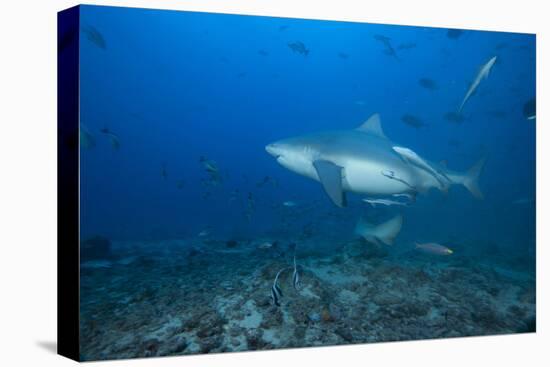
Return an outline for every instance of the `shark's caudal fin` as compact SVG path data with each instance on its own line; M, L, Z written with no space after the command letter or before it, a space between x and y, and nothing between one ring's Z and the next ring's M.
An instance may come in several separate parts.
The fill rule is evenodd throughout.
M361 236L366 240L378 244L380 242L387 245L392 245L395 238L401 230L403 222L403 216L400 214L391 219L378 225L373 225L365 221L362 217L357 224L355 229L355 233Z
M468 189L475 198L479 199L483 199L483 194L479 187L479 178L482 172L486 161L485 157L481 159L473 166L467 171L463 178L462 184Z

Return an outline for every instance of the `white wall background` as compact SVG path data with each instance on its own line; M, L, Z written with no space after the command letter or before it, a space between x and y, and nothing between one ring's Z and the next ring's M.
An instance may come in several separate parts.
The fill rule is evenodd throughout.
M0 14L0 297L0 366L27 366L72 365L71 361L54 354L56 335L56 12L78 3L64 0L13 0L2 2ZM497 0L364 0L360 1L250 0L113 0L92 2L97 4L325 19L479 29L537 33L538 117L537 123L538 171L538 267L538 334L379 344L280 351L166 358L104 363L120 366L205 366L214 365L235 366L400 366L537 366L550 364L549 273L549 237L548 188L549 130L544 119L547 115L549 52L548 40L550 36L548 14L544 1L528 0L515 1Z

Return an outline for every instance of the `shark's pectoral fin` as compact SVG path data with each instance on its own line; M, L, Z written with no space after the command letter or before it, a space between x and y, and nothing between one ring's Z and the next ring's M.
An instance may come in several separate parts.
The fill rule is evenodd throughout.
M343 207L347 204L345 195L342 186L342 168L329 161L321 160L317 160L313 162L314 169L315 168L320 181L324 189L332 201L339 207Z

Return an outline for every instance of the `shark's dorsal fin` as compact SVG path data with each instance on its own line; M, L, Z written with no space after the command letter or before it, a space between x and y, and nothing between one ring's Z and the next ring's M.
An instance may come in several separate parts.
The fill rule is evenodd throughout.
M335 205L342 207L346 207L346 198L342 186L342 168L329 161L321 160L315 160L313 164L322 185L328 195Z
M378 113L375 113L366 121L360 126L356 129L356 130L375 135L384 138L386 138L381 126L381 122L380 117Z

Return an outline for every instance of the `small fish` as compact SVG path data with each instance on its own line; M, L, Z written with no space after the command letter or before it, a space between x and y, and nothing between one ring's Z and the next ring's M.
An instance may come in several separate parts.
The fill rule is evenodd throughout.
M375 208L377 204L382 205L389 206L394 205L403 206L407 206L407 204L406 203L394 200L386 199L365 198L364 197L363 201L368 203Z
M107 128L104 128L100 130L101 133L107 136L110 140L113 149L118 150L120 149L120 141L117 135L112 132Z
M296 258L295 253L293 258L294 266L293 275L292 277L293 281L293 285L294 289L298 291L300 279L300 277L297 269Z
M283 297L283 293L278 284L278 279L280 275L283 271L287 269L288 268L283 268L277 273L271 289L271 297L274 305L278 307L280 306L279 299Z
M391 39L390 38L383 35L377 34L373 37L378 41L379 41L383 44L385 48L383 52L387 55L390 56L395 57L398 61L400 57L398 57L396 52L391 43Z
M101 49L106 50L107 46L106 42L102 34L94 27L90 25L87 25L82 27L82 31L86 36L87 39L93 43L98 47Z
M366 105L366 102L363 100L358 100L354 102L356 105L362 106Z
M288 207L295 207L297 204L293 201L285 201L284 203L283 201L283 206Z
M419 79L418 84L422 87L429 90L437 90L438 88L437 83L431 79L427 78L424 77L424 78Z
M290 27L287 25L282 25L278 27L279 31L284 31L288 29Z
M536 118L536 98L532 98L524 104L523 109L523 116L528 120L532 120Z
M262 49L260 49L259 51L258 49L258 54L265 57L266 56L270 55L269 54L266 50Z
M427 126L424 122L417 117L410 114L406 114L401 117L402 122L414 128L418 129Z
M349 55L347 53L341 52L339 54L338 52L338 57L342 59L348 59L349 57Z
M179 179L176 183L176 187L179 189L182 189L185 185L185 181L182 179L180 181Z
M198 233L198 237L205 237L210 235L210 231L206 229Z
M445 119L450 122L454 123L459 124L463 123L466 119L462 114L457 112L451 111L452 112L447 112L444 116Z
M453 254L452 250L442 245L435 243L427 243L421 244L419 243L415 243L415 249L424 252L437 255L444 255L444 256Z
M258 249L269 249L273 247L274 247L274 246L273 242L264 242L259 245L258 244Z
M270 176L265 176L260 182L256 183L256 186L259 188L263 187L268 184L270 184L274 186L274 187L278 186L278 184L276 180Z
M166 180L168 175L166 167L166 165L164 162L161 167L161 177L165 180Z
M481 81L488 78L489 74L497 60L497 56L494 56L481 67L478 72L476 76L471 84L461 104L458 109L458 113L461 112L465 104L478 88Z
M459 29L448 29L446 36L451 39L457 39L461 37L464 32L463 30Z
M297 42L289 43L288 42L288 46L294 53L298 53L303 55L306 57L307 57L310 51L308 50L304 44L300 41L295 41Z
M377 34L376 33L373 37L377 40L384 43L390 42L392 40L388 37L383 35Z

